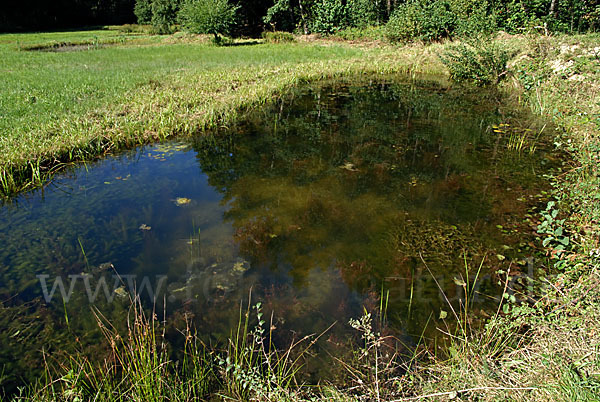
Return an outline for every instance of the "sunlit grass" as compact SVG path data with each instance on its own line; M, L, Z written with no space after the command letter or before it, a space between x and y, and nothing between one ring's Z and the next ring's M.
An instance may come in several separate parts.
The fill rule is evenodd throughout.
M202 42L201 38L179 35L168 37L117 34L113 31L88 31L79 33L0 35L0 86L4 89L0 95L0 181L5 195L44 182L57 163L88 159L117 148L189 133L232 121L241 109L264 103L274 95L301 82L323 78L351 74L421 70L439 71L439 66L430 52L419 52L418 47L398 52L391 48L364 48L328 43L255 44L247 42L239 46L216 47ZM24 51L23 47L66 42L113 41L116 37L123 39L117 45L70 52Z

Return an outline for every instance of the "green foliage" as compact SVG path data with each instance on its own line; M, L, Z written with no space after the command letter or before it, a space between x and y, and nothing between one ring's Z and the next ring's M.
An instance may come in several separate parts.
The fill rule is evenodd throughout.
M297 18L297 11L291 5L289 0L276 0L273 6L267 10L267 14L263 18L263 22L268 25L273 29L288 31L294 30Z
M407 368L398 363L403 359L394 359L395 351L391 345L385 342L386 337L382 335L382 331L386 330L386 313L387 305L385 301L389 295L389 291L385 294L382 289L379 308L372 314L365 309L362 316L358 319L350 319L348 323L354 330L360 333L363 344L355 350L347 369L357 384L355 386L361 395L364 395L366 400L391 400L395 399L390 391L397 387L397 372Z
M138 24L150 24L152 20L152 0L136 0L134 10L135 16L136 14Z
M546 15L542 15L541 18L547 25L551 31L566 32L572 33L581 32L592 29L597 29L599 20L600 8L598 1L582 0L567 0L563 1L557 1L554 12L550 12Z
M179 18L184 28L190 32L200 34L212 34L217 39L220 35L229 36L237 20L237 13L239 6L232 5L226 0L187 0L179 13Z
M151 23L156 33L161 34L167 34L172 32L172 26L175 24L179 2L172 0L152 0L152 14Z
M488 33L493 31L496 25L494 15L488 12L488 5L487 1L465 0L437 0L433 1L421 0L410 0L399 7L393 14L386 26L387 38L393 42L407 42L415 40L430 41L439 40L446 37L469 37L476 36L482 33Z
M377 8L377 2L370 0L348 0L346 4L349 22L352 27L363 28L372 25L376 25L378 22L379 12Z
M165 336L165 328L154 315L146 314L138 298L132 300L128 315L126 332L117 330L121 323L115 325L107 320L99 310L93 310L99 330L104 336L104 343L112 358L102 363L81 353L74 353L62 364L56 366L50 365L45 366L47 386L30 389L31 394L14 400L27 401L79 401L92 400L115 401L119 400L152 401L177 400L181 401L204 400L208 395L216 380L211 357L206 349L189 326L181 332L183 336L183 359L176 362L170 359Z
M385 26L369 26L364 28L359 28L351 27L338 31L335 36L345 40L349 40L353 41L360 40L370 41L381 40L385 39Z
M536 28L552 31L565 32L582 32L587 30L596 31L600 25L600 6L597 1L575 0L556 1L554 10L552 7L552 0L509 0L496 3L495 12L498 17L498 24L500 28L510 33L518 33Z
M449 0L451 10L455 18L453 30L453 35L459 37L469 37L476 36L482 33L490 33L496 30L497 27L495 14L489 10L489 6L487 1L466 0Z
M600 28L600 3L594 7L589 9L589 11L583 16L583 20L586 21L589 30L593 32L597 32Z
M266 43L279 43L294 42L295 38L293 34L288 32L276 31L274 32L263 32L262 36Z
M477 40L470 43L461 43L449 46L440 56L441 61L449 69L451 78L458 82L472 82L479 86L496 83L505 76L506 66L509 59L509 52L500 45L494 42L486 42L483 40Z
M341 0L318 0L313 7L312 31L318 33L327 34L331 34L336 32L342 28L349 25L349 18L346 6L342 2Z
M537 14L541 14L544 9L538 0L533 1L529 0L524 1L520 0L510 0L499 4L496 11L498 16L499 27L504 30L510 33L516 33L521 32L523 28L529 27L542 24L542 23ZM543 14L548 13L546 8Z
M407 42L415 40L432 41L450 36L453 29L455 18L451 11L449 3L444 0L439 1L415 0L410 0L399 7L392 15L386 26L386 35L389 40L393 42Z
M549 201L546 208L541 214L542 220L537 228L537 232L545 236L542 242L542 245L551 249L553 256L558 260L555 264L555 268L562 269L566 266L566 260L560 257L564 256L565 251L570 245L570 237L565 234L565 219L557 219L559 212L554 201Z
M262 311L260 301L250 309L249 303L245 315L241 305L237 329L230 338L227 351L219 356L217 362L225 389L238 400L295 400L291 397L296 381L296 375L301 365L301 360L315 342L322 334L316 337L308 336L299 341L293 340L288 349L279 351L273 343L273 336L274 326L268 326ZM256 325L251 329L251 316L255 316Z
M300 2L295 6L288 0L277 0L273 6L269 9L263 21L274 29L291 31L301 26L307 31L324 34L333 34L345 28L354 27L363 29L378 24L379 16L378 3L370 0L317 0L313 3L309 2L302 2L304 9L300 8Z

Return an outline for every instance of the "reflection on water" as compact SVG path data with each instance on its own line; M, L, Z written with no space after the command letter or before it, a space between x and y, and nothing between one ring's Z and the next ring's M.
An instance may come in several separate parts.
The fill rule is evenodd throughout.
M533 253L523 220L543 185L539 178L551 159L535 129L493 129L511 119L493 93L465 94L432 81L383 83L367 82L356 84L327 84L301 89L252 114L238 125L213 136L200 136L185 143L169 143L144 147L70 172L56 179L44 192L22 197L0 210L0 339L5 347L0 353L0 361L11 381L16 382L20 373L40 366L41 351L68 350L76 336L93 349L99 337L89 306L96 305L108 318L122 319L128 311L127 291L135 289L146 296L153 295L169 317L190 313L203 336L216 342L225 338L237 322L240 300L247 298L250 290L274 316L274 326L301 334L320 332L337 321L327 340L329 344L343 343L348 333L347 319L360 315L364 306L374 308L382 291L389 294L387 314L391 324L409 343L421 334L427 320L435 320L445 305L433 275L452 301L459 301L468 269L472 279L481 264L475 312L493 307L500 290L495 272L511 264L524 271L523 260ZM516 133L521 133L521 147L514 147ZM62 291L70 299L63 305Z

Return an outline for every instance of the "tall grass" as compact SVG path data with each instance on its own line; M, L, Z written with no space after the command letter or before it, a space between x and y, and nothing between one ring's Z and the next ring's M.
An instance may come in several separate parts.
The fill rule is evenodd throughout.
M107 349L102 361L96 356L87 356L83 353L68 356L63 361L56 358L46 363L46 376L40 382L13 400L20 401L79 401L86 400L109 401L181 401L204 400L216 397L227 399L270 401L302 401L307 392L296 376L308 351L331 327L319 335L311 335L292 340L286 348L280 349L275 346L273 316L267 331L260 303L253 304L250 294L246 308L241 302L238 324L224 348L208 347L199 340L193 327L186 316L186 327L180 332L184 339L183 349L179 359L171 359L177 351L170 350L165 335L165 323L159 321L155 312L148 312L143 309L139 298L132 299L125 332L121 332L97 310L93 310L99 327L103 333Z
M165 338L165 327L157 318L155 313L147 314L142 307L139 298L132 301L125 334L121 333L98 310L94 310L98 325L104 335L107 348L103 361L96 356L88 356L83 353L69 356L66 361L46 362L46 377L36 386L29 390L29 394L16 397L15 400L47 401L79 401L86 400L109 401L159 401L170 400L181 401L200 400L206 397L212 389L215 382L212 359L189 326L181 333L185 338L182 360L177 363L170 359L170 355Z
M597 335L586 333L585 328L598 319L598 310L593 311L594 301L587 304L588 322L579 327L556 329L546 324L559 321L544 321L534 309L516 309L508 315L501 314L503 304L510 301L501 297L496 313L484 327L473 327L468 316L482 264L473 268L465 264L463 299L457 306L447 305L453 312L453 321L443 317L448 343L444 357L436 354L434 345L425 345L423 335L413 347L403 347L400 340L386 332L385 290L380 293L379 309L349 322L359 332L362 345L357 346L350 359L336 358L346 373L346 386L323 383L311 387L298 381L298 372L305 356L323 334L294 340L282 350L274 346L273 319L268 320L263 316L261 303L252 304L251 294L246 304L240 303L238 322L224 348L206 347L199 341L187 320L185 329L181 333L185 338L182 359L173 360L165 342L164 326L153 313L145 313L137 300L133 301L126 329L122 334L96 310L97 321L105 336L108 352L103 362L81 355L70 356L66 361L48 365L46 378L15 400L48 401L65 401L86 400L111 401L206 400L212 398L267 401L348 401L352 400L391 401L426 399L441 400L459 398L469 400L561 400L564 395L573 400L598 400L600 383L593 377L600 361L590 350L587 341L595 345ZM583 285L574 290L577 300L584 296L596 297L599 289ZM570 316L578 306L562 305ZM508 289L510 270L504 280L504 292ZM600 281L596 266L593 274L597 285Z

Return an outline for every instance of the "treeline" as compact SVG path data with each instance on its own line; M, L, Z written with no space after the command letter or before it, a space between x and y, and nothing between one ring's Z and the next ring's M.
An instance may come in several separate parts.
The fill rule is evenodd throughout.
M133 12L135 0L4 0L0 9L0 32L21 31L35 31L72 28L97 25L118 24L131 23L137 21Z
M0 8L0 32L36 31L77 28L95 26L137 23L138 19L134 12L137 0L5 0ZM273 4L273 0L240 0L235 3L240 6L236 16L236 28L235 33L241 35L259 35L264 27L263 18ZM150 3L156 10L158 15L162 13L168 22L176 24L176 20L172 18L182 6L185 1L175 0L158 0Z
M192 31L206 31L207 23L212 26L208 30L230 35L257 35L264 31L280 31L330 34L344 29L386 25L390 38L394 40L417 39L428 40L487 30L503 30L513 33L532 28L571 33L599 30L600 26L600 0L366 0L229 0L167 0L9 0L0 10L0 31L61 29L95 25L134 23L151 24L159 34L169 32L178 24L192 26Z
M264 20L267 29L304 32L331 33L344 29L386 24L390 21L407 24L405 30L420 31L423 37L443 35L434 31L447 31L442 33L450 37L456 30L500 29L512 33L539 26L552 31L574 32L594 31L600 29L600 0L274 0L274 4L267 11Z

